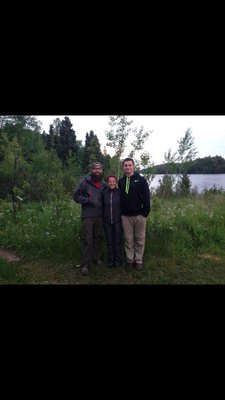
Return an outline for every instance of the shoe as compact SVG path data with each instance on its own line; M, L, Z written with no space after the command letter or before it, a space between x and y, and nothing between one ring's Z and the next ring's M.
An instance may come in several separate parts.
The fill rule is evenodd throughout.
M128 272L131 271L133 267L133 263L126 263L125 269L127 273Z
M81 269L81 274L85 276L86 275L88 275L89 271L88 267L87 266L83 266Z
M134 269L137 271L139 271L143 270L143 264L141 263L137 263L134 265Z
M99 267L103 266L104 264L104 262L100 260L96 261L93 261L93 264Z

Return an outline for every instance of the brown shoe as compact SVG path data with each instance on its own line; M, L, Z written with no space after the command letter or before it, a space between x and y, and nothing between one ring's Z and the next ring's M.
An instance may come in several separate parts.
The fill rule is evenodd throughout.
M133 267L133 264L131 263L126 263L125 269L127 273L128 272L131 271Z
M136 263L134 267L135 269L135 270L139 271L143 270L143 264L141 263Z

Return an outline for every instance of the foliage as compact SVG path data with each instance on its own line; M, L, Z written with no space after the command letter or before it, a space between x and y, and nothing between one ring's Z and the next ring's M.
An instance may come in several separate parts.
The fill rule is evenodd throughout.
M178 153L177 160L180 165L178 181L176 185L176 190L178 194L178 195L185 196L190 194L191 184L190 179L187 173L187 168L188 162L192 161L195 157L197 153L197 151L195 147L194 146L194 138L192 137L192 133L190 128L188 128L183 137L178 141L179 147L177 153Z
M165 174L162 179L159 179L159 185L156 190L156 195L162 197L167 197L165 198L172 197L174 194L173 187L175 180L175 178L171 175Z
M165 174L173 174L175 173L176 165L176 151L173 155L171 149L169 149L167 153L165 151L164 156L165 164L164 164L166 169L165 170Z
M90 172L90 169L91 165L94 161L98 161L102 163L103 163L103 155L102 155L99 141L97 137L91 129L90 134L86 133L86 138L84 147L83 151L82 168L83 172L86 174Z
M128 155L134 157L136 170L143 174L150 183L155 173L159 173L158 166L154 167L149 152L143 151L147 139L151 132L147 132L142 128L132 128L132 122L125 116L110 117L110 125L111 129L108 133L108 144L115 149L115 153L112 157L108 155L105 148L102 154L100 143L97 136L92 130L86 134L86 139L84 145L77 138L69 117L65 117L62 121L57 117L51 124L48 133L40 133L41 126L35 116L7 116L0 116L0 198L12 201L14 211L17 212L16 196L22 197L23 202L56 200L68 196L72 197L74 189L80 179L89 172L91 163L97 160L103 164L103 174L105 178L110 172L118 176L122 173L121 164L121 158L124 153L129 134L133 134L135 139L131 141L132 152ZM200 167L205 172L211 173L215 171L224 172L225 160L220 157L208 157L204 159L189 160L195 153L190 128L179 142L179 150L173 156L170 149L165 156L164 173L170 175L181 171L184 175L180 177L181 181L177 187L178 194L188 194L188 183L187 174L191 170L200 172ZM167 176L162 182L162 186L158 191L158 196L167 197L171 195L172 184Z
M17 115L3 115L5 116L0 116L0 129L4 129L5 132L12 130L12 128L21 129L21 130L25 129L29 129L34 130L38 132L40 132L41 128L41 122L37 120L37 118L33 116Z
M101 154L100 144L97 137L92 131L87 136L89 140L87 146L83 147L82 142L76 140L76 136L69 118L65 117L62 121L57 117L50 126L49 133L40 134L40 127L37 123L36 119L30 116L0 116L0 183L0 198L10 199L14 202L16 194L20 193L20 196L26 201L45 201L59 196L59 187L60 189L60 197L66 196L68 193L71 197L78 181L84 174L89 172L90 163L97 159L109 168L110 162L110 156Z
M170 148L167 153L164 153L165 164L164 165L164 171L165 175L162 180L159 180L160 184L156 192L159 195L163 197L171 197L173 194L173 187L175 180L172 176L175 172L177 168L177 164L179 167L178 176L178 180L175 187L177 195L181 196L185 196L190 195L191 187L191 183L190 178L187 173L188 163L193 162L193 159L198 152L194 146L194 139L192 136L191 130L192 129L188 128L184 135L178 142L179 146L177 151L173 155ZM157 172L158 172L157 166L156 168Z
M187 171L188 174L216 174L225 173L225 160L224 158L220 156L214 156L216 157L207 156L209 157L199 158L190 161L186 163ZM158 174L175 174L179 173L180 164L179 166L179 164L175 162L172 164L168 162L163 163L165 164L155 165L155 173Z
M129 274L125 272L124 265L120 268L111 271L105 266L98 270L93 266L88 277L81 276L80 269L75 267L80 263L82 253L80 235L80 206L68 199L61 200L60 209L56 207L57 201L48 203L34 202L23 205L22 209L18 211L16 220L13 219L11 206L8 202L0 200L0 245L15 251L22 259L18 266L10 265L0 259L0 284L14 283L71 284L195 284L225 283L225 273L224 269L225 255L225 213L224 206L225 194L208 194L195 197L165 199L156 196L152 196L152 211L147 221L146 240L144 259L144 270L140 273L133 271ZM103 260L106 259L106 244L103 239ZM125 262L125 253L122 258Z
M150 154L146 151L140 155L140 160L139 165L143 166L142 167L142 171L141 169L140 171L144 176L148 183L150 184L154 178L154 167Z
M217 156L213 157L209 156L208 157L200 158L196 159L194 162L190 163L187 165L188 173L191 174L216 174L225 173L225 160L222 156Z
M183 175L179 177L178 181L176 185L176 193L180 196L185 196L190 195L191 185L190 179L188 175L185 173L183 173Z
M188 128L184 135L184 137L180 138L178 142L179 145L177 153L178 153L177 158L177 160L180 165L180 169L179 173L185 172L186 174L187 170L187 163L195 158L197 151L195 147L194 146L194 138L192 137L192 133L191 128Z
M131 141L131 145L132 151L126 156L133 159L134 159L136 171L140 171L141 165L147 180L150 182L153 177L151 176L150 169L153 165L150 154L146 151L141 155L139 160L135 158L136 153L142 150L144 146L145 141L149 136L151 132L149 131L144 131L143 125L140 129L136 128L132 128L128 127L134 122L132 120L128 120L127 116L118 116L114 117L110 117L109 124L113 128L105 133L108 139L107 145L114 148L115 154L117 161L117 176L119 180L121 169L121 159L124 153L127 138L131 132L134 134L135 139Z
M109 117L109 125L111 128L110 130L106 131L106 135L108 140L107 145L108 146L113 148L118 161L117 162L117 176L119 179L120 173L120 159L121 159L125 149L126 141L127 138L131 130L132 129L128 127L134 122L131 120L127 120L129 119L125 116L121 116L119 115L114 117L112 116Z

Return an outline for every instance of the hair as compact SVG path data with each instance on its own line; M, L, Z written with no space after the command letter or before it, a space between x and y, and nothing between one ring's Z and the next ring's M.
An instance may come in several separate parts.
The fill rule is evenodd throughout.
M123 160L122 164L123 166L125 162L130 161L134 164L133 165L135 164L133 159L128 157L129 158L127 158Z
M118 181L116 176L112 174L110 175L106 178L106 182L108 183L109 178L113 178L112 177L116 180L116 183Z
M93 169L97 166L95 165L99 165L102 169L102 164L100 162L96 161L91 164L91 169Z

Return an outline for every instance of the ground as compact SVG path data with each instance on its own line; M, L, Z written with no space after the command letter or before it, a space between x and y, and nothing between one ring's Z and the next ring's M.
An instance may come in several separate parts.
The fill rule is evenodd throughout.
M182 284L225 284L225 261L224 257L205 253L201 253L190 258L176 259L157 256L152 256L148 261L146 260L144 270L140 272L134 271L127 273L123 265L121 268L109 269L106 264L101 267L92 266L88 276L82 276L80 270L80 266L73 262L58 262L42 260L31 260L20 258L12 251L4 249L0 247L0 284L57 285L133 285L154 284L158 285L171 284Z
M9 262L15 262L20 261L20 257L17 256L14 252L0 248L0 257L5 260Z

